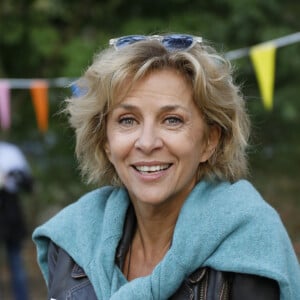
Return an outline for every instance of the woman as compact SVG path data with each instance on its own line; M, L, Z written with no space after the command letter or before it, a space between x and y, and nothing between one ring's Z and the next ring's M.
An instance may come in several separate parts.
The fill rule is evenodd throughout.
M245 152L249 131L249 122L239 88L233 83L230 64L200 38L179 34L162 36L129 36L111 40L111 47L101 52L79 81L81 96L68 99L67 110L77 138L76 150L82 171L89 182L100 183L103 187L86 195L34 231L33 238L37 245L39 263L48 286L49 298L56 299L257 299L296 299L300 292L300 275L298 262L287 234L276 212L263 200L250 183L241 179L246 175L247 167Z

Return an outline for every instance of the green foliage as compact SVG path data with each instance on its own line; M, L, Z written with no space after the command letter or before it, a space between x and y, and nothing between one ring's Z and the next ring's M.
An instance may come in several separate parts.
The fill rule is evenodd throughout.
M55 51L56 48L59 41L59 36L58 32L54 29L50 27L44 26L43 27L37 26L39 27L32 28L32 30L30 33L29 38L31 41L32 45L36 52L39 56L49 57L52 56Z
M76 37L65 46L62 51L62 56L65 62L64 66L61 71L64 76L74 77L78 77L86 68L91 62L96 46L93 41L87 40L83 42L82 39ZM80 55L77 54L80 53Z

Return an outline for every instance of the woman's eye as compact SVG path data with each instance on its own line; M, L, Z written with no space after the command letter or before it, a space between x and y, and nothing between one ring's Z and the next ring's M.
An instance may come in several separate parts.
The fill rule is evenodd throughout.
M118 122L119 122L119 124L126 126L130 126L134 124L135 123L135 119L131 117L123 117L121 118L120 118Z
M183 122L181 118L173 116L169 117L168 116L165 120L165 122L169 125L171 125L175 126L181 124Z

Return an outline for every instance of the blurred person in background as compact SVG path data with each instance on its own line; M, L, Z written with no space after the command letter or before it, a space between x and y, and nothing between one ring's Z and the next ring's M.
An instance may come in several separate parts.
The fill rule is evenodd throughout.
M29 299L28 295L27 278L22 257L22 243L26 235L26 226L20 198L22 192L31 192L33 187L33 182L30 168L25 157L20 149L16 146L10 143L0 141L0 246L5 247L9 267L11 276L11 280L14 299L19 300L25 300Z
M50 299L153 300L175 299L232 300L295 300L300 294L300 273L298 261L287 233L276 211L266 203L249 181L245 180L247 173L247 159L246 152L249 134L249 121L240 88L233 81L231 64L200 37L182 34L171 34L160 36L127 36L111 40L111 46L99 53L78 83L82 93L67 100L67 111L76 134L76 151L82 171L89 181L102 186L67 207L34 231L33 238L37 246L39 264L46 281Z

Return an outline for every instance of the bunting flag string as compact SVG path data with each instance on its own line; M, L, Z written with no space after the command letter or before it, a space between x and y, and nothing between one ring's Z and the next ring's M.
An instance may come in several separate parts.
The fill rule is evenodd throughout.
M60 78L48 79L0 79L0 128L4 130L9 129L11 124L10 91L13 89L30 89L33 104L36 115L37 124L40 131L44 133L48 130L48 104L48 89L53 87L60 88L71 88L71 92L76 96L81 93L74 84L76 79L61 77ZM273 97L275 70L275 59L276 49L291 44L296 43L300 41L300 31L292 34L260 44L251 47L238 49L225 53L225 57L230 60L238 59L249 55L253 64L264 106L268 110L272 110L273 106Z
M300 32L297 32L286 36L271 40L263 43L263 44L270 43L274 44L276 48L278 48L292 44L299 42L300 42ZM243 48L235 50L230 51L226 53L225 52L225 57L230 60L232 60L239 59L244 57L249 56L249 53L252 47L246 47L248 48Z

